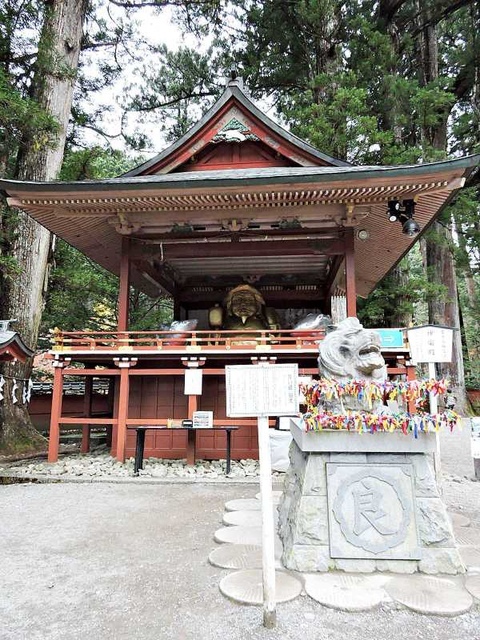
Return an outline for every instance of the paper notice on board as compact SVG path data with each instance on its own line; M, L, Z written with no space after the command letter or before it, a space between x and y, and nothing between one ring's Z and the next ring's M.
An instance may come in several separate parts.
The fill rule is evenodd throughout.
M202 371L199 369L185 369L185 376L184 395L202 395Z
M299 411L298 373L298 364L286 364L264 365L251 365L226 366L226 383L227 417L244 417L294 415Z

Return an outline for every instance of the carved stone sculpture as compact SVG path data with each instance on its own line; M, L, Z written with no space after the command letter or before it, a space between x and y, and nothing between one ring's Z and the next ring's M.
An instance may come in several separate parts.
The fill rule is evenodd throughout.
M386 380L387 374L386 365L381 352L379 334L375 331L365 329L356 317L350 317L339 323L337 329L328 334L320 344L318 362L320 375L340 382L346 382L353 379L375 382L382 382ZM361 399L351 398L343 399L343 404L336 398L324 403L324 408L333 411L341 411L345 408L354 410L367 409L366 403ZM375 407L368 407L369 410L375 410Z

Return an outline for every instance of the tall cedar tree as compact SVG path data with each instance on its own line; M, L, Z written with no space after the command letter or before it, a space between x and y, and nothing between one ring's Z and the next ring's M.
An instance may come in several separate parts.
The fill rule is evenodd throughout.
M26 131L20 143L14 178L29 180L51 180L57 177L62 163L66 134L78 64L83 27L87 6L87 0L46 0L38 6L43 12L43 20L30 90L30 97L38 106L55 119L57 126L54 144L47 140L39 140L33 131ZM7 216L10 255L18 266L18 274L2 280L0 317L17 319L16 327L28 345L36 346L46 286L46 275L51 245L50 233L21 211L15 211ZM20 402L14 403L11 394L13 379L24 381L30 377L32 362L5 365L4 372L7 382L4 388L5 399L0 406L0 448L2 452L16 452L43 446L41 439L32 426L25 405Z

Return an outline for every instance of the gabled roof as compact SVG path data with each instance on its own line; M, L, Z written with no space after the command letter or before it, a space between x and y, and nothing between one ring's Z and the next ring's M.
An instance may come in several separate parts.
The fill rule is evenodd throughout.
M244 126L258 141L297 166L323 166L344 167L351 166L350 164L321 152L306 142L284 129L268 117L252 102L243 89L241 79L231 80L220 98L188 132L160 154L125 174L121 177L136 176L174 172L182 165L214 142L215 137L222 133L232 121L237 121L239 126Z
M479 163L479 155L430 164L392 167L291 167L174 173L163 175L128 176L100 181L38 183L0 180L0 186L12 205L21 208L46 227L115 274L119 274L122 236L129 236L137 251L132 277L134 285L153 296L163 289L179 293L188 286L195 288L199 276L211 282L229 274L234 281L268 272L269 287L285 280L286 274L293 274L300 288L302 280L314 277L322 284L329 276L328 262L336 248L322 245L321 238L327 236L332 243L349 227L363 228L368 234L368 242L354 236L357 294L366 296L414 243L415 239L402 233L401 225L389 223L386 214L387 200L416 199L415 219L424 230Z

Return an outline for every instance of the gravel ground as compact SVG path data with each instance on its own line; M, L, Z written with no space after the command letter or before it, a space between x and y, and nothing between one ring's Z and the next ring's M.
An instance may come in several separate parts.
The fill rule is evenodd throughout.
M108 477L87 477L88 482L55 483L43 484L13 484L0 487L0 566L3 574L0 583L0 640L76 640L86 637L96 640L250 640L343 640L347 635L350 640L480 640L480 611L478 603L466 614L450 618L416 614L394 603L386 603L371 611L355 614L329 609L304 596L277 606L277 627L271 631L262 627L262 608L235 604L221 595L218 586L221 578L229 572L212 566L207 561L210 551L216 547L212 534L221 526L225 502L235 498L253 498L258 491L256 475L225 479L222 467L212 468L217 477L207 478L173 477L117 478L115 484ZM470 517L473 526L480 526L480 482L474 481L468 429L441 436L444 501L450 510ZM250 460L237 467L253 471ZM24 465L46 464L27 460ZM203 474L213 471L207 464ZM275 488L280 487L278 475Z
M305 596L277 606L278 622L276 630L263 628L261 608L234 604L220 594L218 584L227 571L208 565L208 554L214 548L213 533L220 526L225 502L233 498L253 497L259 487L218 484L158 484L154 485L57 483L36 485L26 484L5 486L0 491L1 512L2 568L3 578L0 584L0 637L4 640L77 640L83 637L99 640L225 640L270 639L281 640L340 640L348 636L349 640L419 639L432 640L480 640L480 616L478 606L467 613L453 618L433 617L416 614L392 604L364 613L347 613L326 608Z

